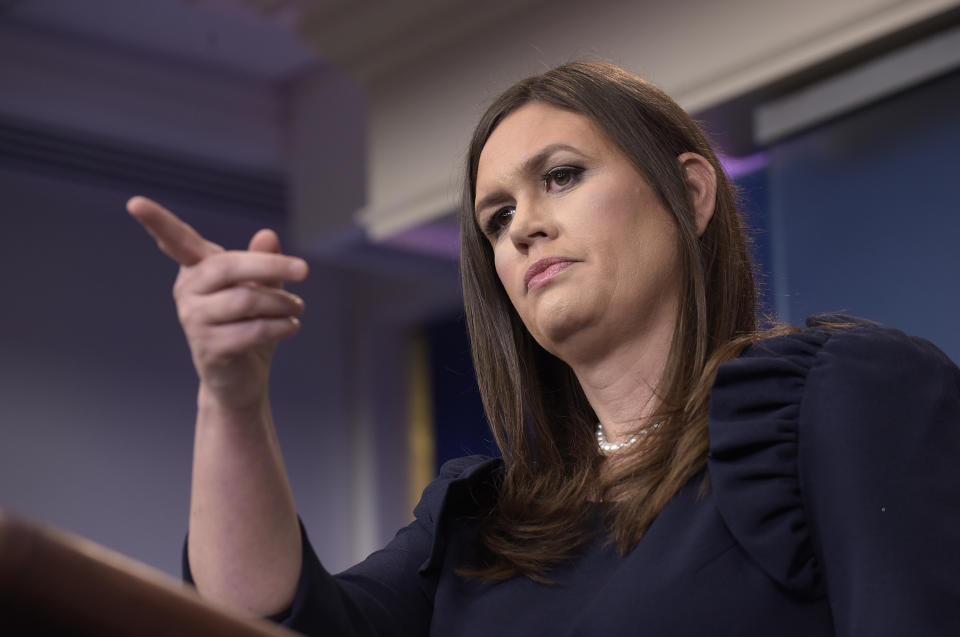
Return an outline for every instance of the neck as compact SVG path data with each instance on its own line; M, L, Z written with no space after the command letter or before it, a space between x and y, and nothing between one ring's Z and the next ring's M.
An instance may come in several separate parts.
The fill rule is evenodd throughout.
M631 340L621 342L603 351L601 355L572 363L568 362L576 375L586 396L603 427L608 441L615 444L627 440L640 429L652 425L651 417L659 407L659 400L656 393L664 373L671 346L676 315L671 313L669 320L661 320Z

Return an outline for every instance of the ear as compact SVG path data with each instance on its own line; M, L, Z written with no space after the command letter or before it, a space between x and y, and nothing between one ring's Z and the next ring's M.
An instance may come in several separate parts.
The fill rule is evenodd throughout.
M701 237L715 212L717 183L715 170L709 161L697 153L688 152L680 155L678 159L687 187L696 217L697 235Z

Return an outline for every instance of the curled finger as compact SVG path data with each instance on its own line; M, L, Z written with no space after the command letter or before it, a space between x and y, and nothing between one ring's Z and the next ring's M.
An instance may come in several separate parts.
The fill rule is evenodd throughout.
M231 287L207 295L201 300L205 310L204 323L219 324L261 318L299 317L304 312L304 304L300 297L278 288L250 284Z
M308 272L308 264L302 259L282 254L241 251L229 251L213 255L192 267L183 271L177 284L189 293L205 294L240 284L253 283L271 287L279 282L295 282L303 280Z
M280 318L260 318L223 324L211 328L207 346L208 354L216 353L217 356L224 357L232 356L243 353L257 347L272 344L277 341L292 337L299 331L301 325L299 319L293 316Z

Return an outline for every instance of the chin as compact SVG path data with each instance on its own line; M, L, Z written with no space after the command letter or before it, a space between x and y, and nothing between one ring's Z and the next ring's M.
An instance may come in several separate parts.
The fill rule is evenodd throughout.
M587 322L582 320L578 321L573 320L569 317L564 317L564 320L551 320L538 325L538 332L531 332L536 341L548 352L564 360L563 352L573 346L582 330L587 326ZM560 317L551 317L555 319Z

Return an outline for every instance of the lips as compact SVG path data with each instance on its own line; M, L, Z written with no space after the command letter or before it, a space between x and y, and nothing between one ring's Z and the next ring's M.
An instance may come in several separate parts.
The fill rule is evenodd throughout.
M565 257L546 257L537 261L530 266L525 273L524 278L524 284L528 292L540 287L544 285L561 272L578 261Z

